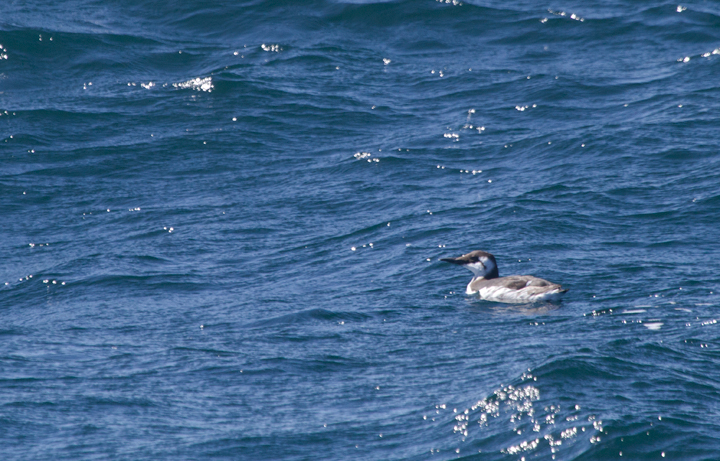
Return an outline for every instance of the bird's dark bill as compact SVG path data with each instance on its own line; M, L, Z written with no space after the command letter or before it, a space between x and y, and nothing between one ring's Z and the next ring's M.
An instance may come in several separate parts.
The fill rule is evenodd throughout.
M441 261L452 263L452 264L463 265L467 263L467 260L462 259L458 258L442 258Z

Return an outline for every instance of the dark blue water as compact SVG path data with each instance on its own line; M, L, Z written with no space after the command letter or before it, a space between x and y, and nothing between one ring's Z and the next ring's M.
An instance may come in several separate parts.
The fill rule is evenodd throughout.
M8 1L0 20L0 459L288 459L473 459L492 460L719 459L720 411L720 3L642 3L619 0L595 7L576 1L558 3L453 1L340 2L336 1L166 2L75 0L55 3ZM497 255L501 275L533 274L571 289L560 304L510 305L478 300L464 293L471 272L439 261L479 248Z

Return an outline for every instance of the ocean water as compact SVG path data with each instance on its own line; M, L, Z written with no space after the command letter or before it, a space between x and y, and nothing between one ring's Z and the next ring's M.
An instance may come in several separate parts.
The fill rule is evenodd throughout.
M334 1L160 2L80 0L53 2L8 0L0 16L0 450L1 459L492 460L720 459L720 57L720 4L612 1L596 7L580 1ZM570 288L561 303L521 305L486 302L464 294L472 273L438 260L480 249L494 253L502 275L533 274Z

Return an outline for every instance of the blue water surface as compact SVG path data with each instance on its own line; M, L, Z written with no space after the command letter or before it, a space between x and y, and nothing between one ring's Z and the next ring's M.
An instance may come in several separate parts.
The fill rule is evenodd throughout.
M717 2L653 3L620 0L592 6L584 2L336 1L161 2L77 0L56 3L9 0L0 20L0 459L94 459L495 460L717 459L720 451L720 193L720 8ZM570 292L557 304L512 305L482 301L464 293L471 273L438 260L478 249L494 253L502 275L530 274L563 284Z

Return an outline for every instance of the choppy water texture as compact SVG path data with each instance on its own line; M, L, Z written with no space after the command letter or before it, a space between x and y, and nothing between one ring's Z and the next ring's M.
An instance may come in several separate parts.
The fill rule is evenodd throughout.
M584 2L440 2L431 0L386 2L158 2L79 0L55 3L8 1L0 17L0 443L2 459L410 459L659 459L718 459L720 423L720 275L720 10L717 2L650 4L622 0L591 8ZM496 254L502 275L533 274L571 289L559 305L514 306L481 301L463 294L471 273L438 260L479 249Z

